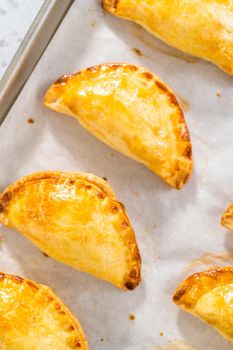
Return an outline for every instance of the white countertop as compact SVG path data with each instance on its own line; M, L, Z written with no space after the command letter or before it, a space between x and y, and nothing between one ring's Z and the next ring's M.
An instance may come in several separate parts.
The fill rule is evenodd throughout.
M1 78L6 69L25 35L42 4L44 0L0 0L0 78Z

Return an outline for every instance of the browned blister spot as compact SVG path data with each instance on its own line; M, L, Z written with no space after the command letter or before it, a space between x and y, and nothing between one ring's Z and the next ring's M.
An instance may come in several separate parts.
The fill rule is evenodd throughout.
M142 78L146 78L148 80L152 80L154 78L152 74L153 73L151 73L147 71L143 72L140 74L144 77Z
M134 249L134 251L133 256L134 254L134 258L136 261L140 261L141 263L141 256L138 248L135 244ZM141 271L137 270L137 277L138 275L140 279L140 272Z
M133 290L135 288L135 284L134 284L130 281L129 281L125 283L125 287L129 290Z
M96 66L89 67L85 70L91 72L97 71L102 67L99 65L97 66Z
M189 131L187 127L185 127L185 131L183 132L181 137L183 141L190 141L190 136ZM190 146L191 148L191 145Z
M23 283L24 281L24 279L19 276L15 275L9 275L10 277L11 278L17 282L18 283Z
M78 348L82 347L81 343L79 339L76 339L75 342L75 346Z
M157 87L166 93L168 93L168 89L165 85L165 84L160 81L156 80L155 79L155 83Z
M64 310L60 310L57 312L61 315L66 315L66 312Z
M186 289L184 288L180 290L173 296L173 301L176 303L178 303L183 296L186 292Z
M135 279L138 277L138 271L135 269L131 271L129 275L130 278Z
M59 85L65 83L70 79L71 75L64 75L60 77L55 81L54 85Z
M178 101L176 97L171 91L167 90L167 93L169 97L171 104L172 104L177 107L179 108L180 112L180 119L181 117L183 122L184 120L184 116L182 111L179 105Z
M124 219L121 225L123 228L128 228L129 227L129 223L125 220Z
M125 212L125 207L123 203L119 202L118 203L120 206L123 212Z
M27 285L28 285L34 290L36 291L39 290L39 287L33 282L29 280L26 281Z
M135 72L139 70L139 68L138 67L134 65L130 65L126 64L125 67L126 68L127 68L131 71ZM122 66L121 64L120 66Z
M185 176L184 174L183 181L184 184L187 183L188 180L190 176L190 174L186 174Z
M119 212L119 207L117 205L113 204L111 207L112 212L115 213Z
M183 154L183 156L189 158L187 159L192 159L192 149L191 145L188 145L185 150Z
M178 172L180 169L180 163L177 159L175 162L174 171L174 173Z
M2 197L2 202L3 204L7 204L12 198L13 195L11 191L4 193Z
M100 194L99 192L97 196L99 197L97 198L104 199L105 197L105 195L104 194L100 192Z
M59 311L60 309L61 311L61 305L57 303L55 305L55 309Z
M48 295L44 295L46 296L44 297L47 302L49 303L54 301L55 300L53 296Z
M114 9L117 9L119 1L120 0L110 0L110 2L114 3L112 5Z

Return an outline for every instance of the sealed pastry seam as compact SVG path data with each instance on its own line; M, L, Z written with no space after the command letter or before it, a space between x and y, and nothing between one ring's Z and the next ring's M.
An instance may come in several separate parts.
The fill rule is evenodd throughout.
M78 321L58 297L49 288L18 276L0 273L0 342L4 349L12 350L19 349L55 349L59 350L72 349L79 349L88 350L88 345L84 333Z
M233 267L229 266L224 267L218 267L202 272L194 274L182 282L177 289L173 297L173 301L181 308L199 318L203 321L213 326L217 330L226 338L233 342L233 296Z
M15 228L31 240L34 244L48 255L65 264L110 282L124 289L134 289L140 281L141 260L134 232L123 205L117 201L115 195L106 181L91 174L58 172L44 172L27 176L7 188L0 197L0 223Z
M45 96L45 105L51 109L79 119L80 124L102 141L129 157L145 165L157 174L171 186L180 189L186 183L192 172L192 148L188 128L182 111L174 94L160 79L146 69L128 63L113 63L91 67L72 75L67 75L60 78L49 88Z

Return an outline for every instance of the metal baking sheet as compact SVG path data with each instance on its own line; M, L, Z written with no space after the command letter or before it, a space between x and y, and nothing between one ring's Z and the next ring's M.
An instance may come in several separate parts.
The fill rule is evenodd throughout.
M121 202L125 204L136 233L143 261L143 281L135 291L128 293L117 289L109 284L73 270L45 256L20 234L4 227L0 227L1 243L0 266L3 271L19 274L50 286L66 303L80 320L89 341L90 349L102 350L153 350L175 340L187 342L198 350L230 350L232 346L212 329L193 317L179 310L170 299L177 285L189 272L183 273L189 263L208 253L215 255L228 253L230 265L232 261L231 251L233 243L233 236L219 225L220 217L224 209L232 200L233 177L232 170L233 155L232 138L233 120L232 79L211 64L174 50L152 37L137 25L106 15L101 8L99 0L80 0L74 2L47 48L17 98L0 129L0 162L1 166L0 181L1 190L20 177L33 172L42 170L86 171L107 178ZM120 61L134 63L148 68L166 82L180 98L192 138L195 166L194 174L183 190L179 191L170 188L145 167L127 158L103 144L87 132L74 119L54 113L43 107L43 96L48 86L61 75L72 73L86 67L101 63ZM130 313L135 315L135 321L129 319ZM197 269L208 268L205 263ZM222 263L213 259L213 265ZM34 120L33 124L28 123L29 118Z
M10 65L0 81L0 125L4 120L13 103L30 75L42 54L66 13L73 2L73 0L67 0L63 1L55 0L45 0L38 14L33 22L22 43L16 53Z

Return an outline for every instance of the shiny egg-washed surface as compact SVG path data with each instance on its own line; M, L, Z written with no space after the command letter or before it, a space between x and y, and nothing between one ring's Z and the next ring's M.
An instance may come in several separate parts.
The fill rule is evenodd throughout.
M77 118L82 125L102 141L124 154L142 163L156 173L171 186L180 189L187 181L192 171L192 150L189 133L182 111L172 91L157 77L146 69L134 65L118 63L114 64L105 64L86 69L73 75L60 77L48 90L45 97L45 105L51 109Z
M0 273L0 349L3 350L60 350L68 350L73 349L88 350L88 345L84 333L79 323L59 298L47 287L17 276Z
M77 269L91 274L98 278L103 279L125 289L134 289L140 281L141 261L139 252L133 229L122 204L118 202L109 185L102 179L90 174L57 172L46 172L29 175L6 189L0 198L0 222L5 225L16 229L22 233L28 238L39 248L48 255L61 262Z
M102 0L104 9L115 15L135 22L141 25L151 33L168 44L183 51L207 60L217 65L229 74L233 75L233 4L231 0L136 0Z
M174 302L180 307L186 311L198 317L218 330L226 338L233 342L233 267L221 267L194 274L181 283L177 289L173 298Z

